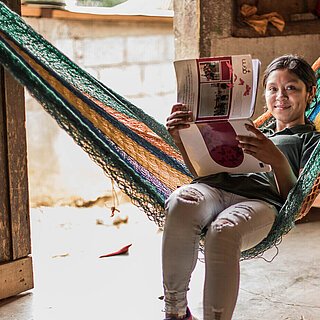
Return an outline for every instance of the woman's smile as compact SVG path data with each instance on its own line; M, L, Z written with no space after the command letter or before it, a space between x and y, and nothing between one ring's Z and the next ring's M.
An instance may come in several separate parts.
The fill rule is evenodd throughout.
M286 106L288 105L276 105L275 108L281 110L285 110L291 108L291 106L290 105Z

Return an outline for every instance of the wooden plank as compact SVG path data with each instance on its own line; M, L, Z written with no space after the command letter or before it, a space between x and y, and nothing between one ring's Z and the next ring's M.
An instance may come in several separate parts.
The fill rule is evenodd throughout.
M116 21L139 22L154 22L173 23L173 17L163 16L152 16L142 15L120 14L96 14L76 12L72 12L65 10L56 10L52 9L52 18L62 19L79 20L95 20Z
M28 189L27 162L26 134L24 96L24 90L22 86L16 82L12 75L5 71L4 76L5 95L7 136L8 162L9 184L9 197L11 213L12 258L15 260L29 255L31 251L30 228Z
M104 13L100 14L96 11L98 13L84 12L74 12L62 9L56 9L53 7L41 7L41 3L39 6L33 5L21 5L21 15L25 17L44 17L61 19L78 20L93 20L116 21L144 22L154 22L173 23L173 17L169 16L154 16L150 15L128 14L124 14Z
M41 15L41 8L39 7L34 6L22 5L21 8L21 14L22 16L31 17L40 17Z
M20 293L33 288L34 284L33 278L32 257L28 257L3 264L0 264L0 299L6 298Z
M2 66L0 66L0 133L0 187L1 185L0 192L0 263L12 259L11 249L12 247L11 236L10 213L9 199L8 174L7 149L6 126L6 114L4 106L5 97L4 86L4 70Z

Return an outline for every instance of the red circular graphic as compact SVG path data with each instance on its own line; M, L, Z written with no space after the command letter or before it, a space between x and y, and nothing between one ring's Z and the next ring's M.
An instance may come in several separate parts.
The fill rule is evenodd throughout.
M244 158L244 154L242 149L238 147L238 141L234 138L236 138L236 133L232 126L229 122L225 121L220 121L218 122L214 122L203 124L197 124L200 131L207 147L209 153L212 159L217 163L222 166L229 168L234 168L239 166L243 162Z

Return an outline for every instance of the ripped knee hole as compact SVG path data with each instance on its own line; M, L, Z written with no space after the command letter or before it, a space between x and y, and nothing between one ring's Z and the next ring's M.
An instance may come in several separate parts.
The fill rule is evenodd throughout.
M227 226L232 227L238 224L236 223L231 220L221 218L221 219L216 220L213 225L213 227L218 231L216 232L220 232L224 229L223 228Z
M198 204L200 201L204 199L204 196L198 189L190 187L191 188L185 188L180 190L177 196L181 201L184 201L188 203Z

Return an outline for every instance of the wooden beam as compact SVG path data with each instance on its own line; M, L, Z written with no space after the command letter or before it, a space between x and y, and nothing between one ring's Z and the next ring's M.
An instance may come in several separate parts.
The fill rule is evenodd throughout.
M33 280L32 259L29 255L31 251L29 208L28 191L26 138L24 88L13 78L13 76L0 65L0 299L6 298L20 293L33 288ZM8 7L19 14L21 13L21 4L20 0L3 0Z
M11 214L11 222L12 256L13 260L21 258L30 254L31 250L29 211L28 187L27 164L26 130L25 123L24 88L17 83L11 74L5 71L4 75L6 123L7 133L8 167L9 197Z
M31 251L29 211L27 168L26 132L25 121L25 113L24 90L22 86L18 83L8 71L4 70L1 73L1 91L2 125L5 130L3 140L4 145L1 153L7 156L7 160L3 159L4 167L0 168L6 172L1 175L6 176L7 182L6 184L8 196L7 201L4 194L2 196L8 205L8 213L0 212L2 219L6 224L4 228L5 232L10 232L10 237L6 240L11 251L11 259L15 260L29 255ZM4 3L11 9L19 14L21 13L21 4L20 0L4 0ZM5 261L8 257L7 251L4 256ZM4 217L7 214L9 218ZM10 228L7 226L10 222Z
M169 23L173 23L173 17L167 16L153 16L149 15L129 14L122 14L106 13L98 14L100 13L78 12L74 12L62 9L47 8L38 6L34 6L22 5L21 10L22 16L27 17L42 17L59 19L78 20L82 20L109 21L115 21L138 22L152 22Z
M34 285L33 276L32 260L31 257L25 257L25 258L17 260L3 264L0 264L0 299L6 298L15 295L24 291L32 289Z
M41 8L39 7L34 6L22 5L21 8L21 14L22 16L31 17L41 17Z
M2 66L0 66L0 133L0 187L1 185L0 192L0 263L6 261L12 260L12 247L11 234L10 207L9 196L8 173L8 165L7 142L6 113L5 107L4 76L4 70Z
M158 22L173 23L173 17L161 16L134 15L128 14L127 15L121 14L93 14L89 13L73 12L65 10L52 10L52 18L62 19L77 20L93 20L116 21L139 22Z

